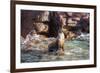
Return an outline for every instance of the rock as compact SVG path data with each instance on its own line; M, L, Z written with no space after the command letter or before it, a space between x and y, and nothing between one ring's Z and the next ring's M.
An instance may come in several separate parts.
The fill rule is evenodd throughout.
M36 29L37 33L44 32L48 32L48 25L46 25L43 23L33 23L34 28Z
M43 11L45 12L41 13L40 17L40 21L49 21L49 12L47 11Z
M32 11L32 10L21 10L21 36L23 36L25 39L27 35L32 30L34 29L34 27L36 26L36 28L40 33L41 31L46 31L47 32L48 29L47 23L46 23L46 25L44 24L44 22L48 22L49 21L49 18L48 18L49 17L49 12L48 11ZM33 23L39 24L37 26L36 25L34 26ZM39 28L37 26L39 26L39 27L42 26L39 31ZM43 29L42 28L43 28Z
M36 16L33 11L27 10L21 10L21 36L25 38L26 38L27 35L30 31L34 29L33 24L32 18L34 18L31 16L35 15Z
M72 20L75 21L80 21L80 17L73 17Z
M35 11L34 14L35 15L31 17L33 17L33 21L38 22L42 22L49 21L49 17L48 19L49 15L49 12L47 11ZM35 13L36 12L38 13Z
M72 40L76 38L77 35L74 33L70 31L65 32L67 33L63 33L65 34L65 38L68 40Z
M77 21L73 21L72 18L69 18L67 22L68 24L77 24ZM70 26L71 25L69 25L69 26Z
M49 19L50 20L49 23L49 36L52 37L57 37L58 33L58 29L59 31L62 27L63 28L64 25L66 25L66 17L64 12L50 12Z
M77 28L80 26L80 29L82 29L82 31L87 32L89 32L89 14L87 13L69 12L59 12L43 11L39 11L25 10L21 10L21 36L25 38L26 38L27 34L32 30L33 30L33 29L37 31L35 32L42 33L40 32L45 32L51 37L55 37L57 36L57 32L59 28L58 26L60 25L67 26L73 26ZM73 31L73 28L69 28L72 29ZM65 29L70 29L68 28L67 28ZM64 26L63 28L65 28ZM85 28L86 27L88 28Z

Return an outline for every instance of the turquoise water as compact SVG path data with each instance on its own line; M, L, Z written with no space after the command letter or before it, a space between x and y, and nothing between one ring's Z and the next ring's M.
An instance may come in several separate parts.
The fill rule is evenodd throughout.
M89 59L89 43L90 42L86 41L72 40L70 41L65 41L64 50L65 48L65 53L64 60L84 60Z
M64 46L65 52L63 53L66 53L62 56L59 56L52 53L52 54L47 53L49 52L42 52L46 49L48 49L47 46L48 46L48 42L50 42L50 40L52 41L54 39L46 40L42 40L36 44L33 44L32 48L31 46L32 50L21 50L21 62L42 62L57 61L64 61L79 60L85 60L89 59L89 42L85 40L81 41L83 40L71 40L69 41L65 40ZM43 50L43 51L40 50L44 49Z

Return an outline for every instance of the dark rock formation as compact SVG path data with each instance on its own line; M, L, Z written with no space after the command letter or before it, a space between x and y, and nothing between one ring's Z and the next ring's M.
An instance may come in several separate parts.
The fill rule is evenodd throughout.
M49 36L52 37L57 37L57 35L58 33L57 34L59 27L58 28L59 23L58 16L57 18L56 12L50 12L49 19Z
M61 12L45 11L39 11L25 10L21 10L21 36L25 38L26 38L26 37L29 33L30 32L33 30L35 30L37 34L43 35L51 37L57 37L58 33L58 30L62 28L64 31L63 31L66 37L67 34L67 37L71 35L68 33L66 32L73 32L70 34L73 34L73 33L77 35L77 34L80 35L80 32L84 32L89 33L89 15L88 13L84 13L70 12Z
M48 18L49 12L47 11L37 11L25 10L21 10L21 35L25 38L28 33L32 30L36 30L38 32L45 32L43 31L48 32L48 24L45 22L48 22L49 19Z
M62 12L50 12L49 17L49 35L50 37L54 36L52 37L57 37L58 33L58 30L62 30L63 26L66 25L66 21L65 14Z
M69 17L67 21L67 27L69 31L75 31L79 32L79 30L82 32L87 32L88 34L89 30L89 14L87 13L67 13Z
M34 29L33 26L32 22L33 24L32 18L33 12L31 11L21 10L21 35L25 38L28 33L32 30Z

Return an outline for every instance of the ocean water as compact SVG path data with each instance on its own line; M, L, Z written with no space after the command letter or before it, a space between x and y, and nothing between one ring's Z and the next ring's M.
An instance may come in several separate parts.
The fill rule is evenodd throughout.
M65 49L64 54L65 55L60 56L56 54L54 53L56 52L50 53L48 52L48 48L49 42L55 41L53 40L56 38L49 38L45 40L41 40L41 39L37 41L36 39L37 42L33 43L31 47L28 48L27 45L23 44L25 45L21 44L21 61L22 63L29 62L42 62L57 61L65 61L80 60L88 60L89 58L89 40L83 40L79 38L78 39L67 41L69 40L65 40L64 47L64 51ZM84 38L88 38L86 37L84 36Z

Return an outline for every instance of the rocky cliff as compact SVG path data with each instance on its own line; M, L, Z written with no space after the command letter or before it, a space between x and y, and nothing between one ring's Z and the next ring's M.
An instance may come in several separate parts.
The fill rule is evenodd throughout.
M84 13L70 12L61 12L45 11L39 11L25 10L21 10L21 36L25 38L26 38L27 35L34 30L37 34L48 36L52 37L56 37L57 36L57 32L59 28L58 26L61 25L63 25L63 31L67 39L68 38L74 37L78 34L80 34L80 32L84 32L89 33L89 15L88 13Z

